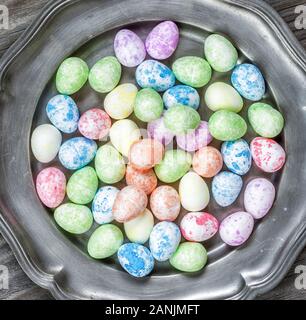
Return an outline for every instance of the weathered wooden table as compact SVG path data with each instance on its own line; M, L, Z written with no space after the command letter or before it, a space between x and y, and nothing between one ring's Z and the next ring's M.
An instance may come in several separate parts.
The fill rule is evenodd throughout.
M45 290L34 284L24 273L16 261L12 252L0 233L0 265L4 265L8 267L9 271L9 290L0 290L0 299L52 299L51 295ZM1 0L0 5L3 4L9 8L10 18L9 20L10 26L9 30L0 30L0 57L13 43L22 33L49 0ZM265 299L301 299L306 300L306 290L297 290L293 284L296 278L295 269L298 265L306 265L306 247L287 276L277 288L258 298ZM296 30L294 22L298 15L295 12L295 8L299 5L306 5L306 0L264 0L272 5L289 25L291 29L304 47L306 50L306 29ZM304 26L306 23L306 16L304 19Z

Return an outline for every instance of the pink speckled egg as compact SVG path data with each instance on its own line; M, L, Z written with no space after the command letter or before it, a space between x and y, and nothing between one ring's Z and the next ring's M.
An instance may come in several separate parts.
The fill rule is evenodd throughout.
M202 212L190 212L185 215L181 221L180 226L182 234L186 240L191 241L197 242L201 242L209 239L213 237L217 233L219 225L218 221L215 217L208 213Z
M142 63L146 56L146 51L145 46L143 42L138 35L131 31L126 29L123 29L118 32L115 37L114 44L114 48L115 54L117 58L121 64L127 67L135 67Z
M179 216L181 206L178 192L171 186L161 186L156 188L151 195L150 200L150 206L152 211L156 218L162 221L173 221Z
M100 109L96 108L92 108L84 113L81 117L79 121L78 126L80 133L85 137L89 139L97 140L97 139L101 140L107 136L111 127L111 120L108 114L104 111Z
M272 206L275 198L275 188L273 184L268 180L264 178L257 178L248 183L244 195L244 202L245 210L249 213L256 219L260 219L264 217L268 213Z
M163 60L169 58L173 54L176 49L178 45L179 39L179 30L177 26L174 22L170 21L165 21L156 25L153 29L148 35L145 43L148 54L153 58L159 60Z
M54 167L49 167L42 170L38 175L36 181L36 187L38 195L43 204L50 208L55 208L59 206L63 201L65 197L66 183L66 179L64 173L60 170Z
M213 138L210 133L208 127L208 123L205 121L201 121L199 127L195 130L191 132L184 135L179 135L176 137L177 143L180 148L189 152L193 152L205 147L212 142Z
M155 174L153 169L147 170L149 171L142 172L136 169L132 166L128 164L126 171L126 181L127 185L133 185L141 189L148 195L152 193L153 191L157 186L157 178Z
M286 155L284 150L281 145L279 145L276 141L266 138L258 137L253 139L251 143L251 151L252 157L255 163L262 171L266 172L271 173L275 172L279 170L284 166L286 159Z
M149 123L148 124L147 129L149 138L151 138L157 140L166 146L172 143L174 138L174 134L169 130L165 127L164 123L163 118L159 118L159 119L153 121Z
M231 246L239 246L246 242L250 236L253 230L254 226L254 220L251 214L244 212L237 212L230 215L223 220L220 225L219 231L221 239L227 244Z

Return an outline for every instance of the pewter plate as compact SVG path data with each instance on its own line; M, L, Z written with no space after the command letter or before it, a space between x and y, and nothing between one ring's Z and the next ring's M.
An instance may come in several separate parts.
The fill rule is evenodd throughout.
M306 186L305 151L306 137L303 133L306 126L306 54L285 24L272 8L261 1L231 0L192 0L188 1L138 0L60 0L49 4L22 37L13 45L0 62L0 130L1 134L0 161L0 229L14 252L21 266L30 278L39 285L49 290L57 299L250 299L275 287L282 279L306 243L306 211L304 203ZM86 254L86 243L95 226L88 234L76 237L67 235L55 225L51 212L41 204L36 194L34 182L37 172L43 168L32 156L29 144L30 136L34 127L47 121L44 110L46 103L56 92L54 85L54 73L63 59L74 54L85 59L90 66L101 57L113 53L112 44L116 31L124 27L129 27L144 37L157 21L175 20L181 29L181 41L175 56L164 62L170 66L174 58L186 55L203 55L203 41L210 32L223 33L230 37L240 51L240 61L252 61L261 68L269 85L265 100L277 106L285 116L286 126L283 135L277 140L285 147L288 157L283 172L268 176L275 184L278 190L275 205L267 217L257 223L254 233L245 245L236 249L228 248L218 237L205 244L209 253L209 264L204 270L196 274L186 274L175 271L166 263L158 264L151 276L144 279L133 279L121 269L115 257L102 261L93 260ZM103 95L96 94L87 86L74 96L82 112L92 107L103 105ZM214 213L220 220L233 211L243 209L241 197L232 207L222 210L212 201L207 211ZM133 81L135 69L125 69L122 82ZM245 184L252 178L263 175L254 166L249 174L244 178ZM203 100L200 113L207 120L210 114ZM213 80L229 81L229 76L216 73ZM248 131L247 141L254 136L254 132ZM246 103L245 111L250 103Z

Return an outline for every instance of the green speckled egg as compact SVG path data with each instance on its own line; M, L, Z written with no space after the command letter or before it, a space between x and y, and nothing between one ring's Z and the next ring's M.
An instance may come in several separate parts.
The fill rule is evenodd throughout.
M68 182L67 187L67 195L70 200L74 203L79 204L86 204L90 203L93 199L97 190L98 186L98 179L95 170L91 167L88 166L78 170L71 176Z
M165 154L164 159L159 164L155 166L155 172L158 178L163 182L168 183L172 183L177 181L187 173L191 166L192 162L192 156L188 153L184 151L180 150L168 150Z
M270 105L263 103L253 103L248 110L248 118L250 123L252 127L256 133L263 137L270 138L276 137L280 134L283 129L284 125L284 119L281 113Z
M233 45L229 40L222 36L217 34L213 34L208 37L205 42L204 49L205 56L207 60L211 66L215 71L222 72L227 72L233 69L237 63L238 57L238 53L236 49Z
M205 249L202 244L194 242L185 242L180 245L176 251L170 259L170 264L175 268L181 271L186 272L196 272L201 270L205 265L207 261L207 253Z
M111 55L100 60L94 65L90 71L89 76L89 82L91 87L96 91L101 93L105 93L109 92L115 88L118 84L120 80L122 70L121 65L117 59Z
M216 112L210 117L209 122L209 130L212 136L218 140L225 141L229 141L238 140L246 134L247 130L247 125L244 119L239 115L233 112L229 111L222 110Z
M66 231L73 234L82 234L88 231L91 227L93 223L93 216L89 208L83 205L80 205L69 203L60 206L55 210L54 215L55 220L60 227Z
M192 108L185 106L181 105L177 105L172 107L165 112L164 117L164 124L172 133L177 134L185 134L195 129L199 126L201 120L200 116L198 112Z
M77 57L70 57L62 62L57 72L56 77L56 86L58 91L62 94L70 95L75 93L81 89L84 85L88 79L89 69L85 61Z
M121 231L117 226L110 224L106 224L99 227L94 231L89 240L88 245L88 252L90 256L96 259L104 259L109 257L116 253L123 242L124 237Z
M108 184L113 184L118 182L123 179L126 169L125 163L123 158L119 152L112 146L107 144L100 147L97 152L95 160L95 168L98 176L101 181Z
M173 64L172 68L176 78L182 83L190 86L195 88L199 88L204 86L210 81L212 74L212 70L208 62L202 58L194 56L185 56L187 57L182 57L176 60Z

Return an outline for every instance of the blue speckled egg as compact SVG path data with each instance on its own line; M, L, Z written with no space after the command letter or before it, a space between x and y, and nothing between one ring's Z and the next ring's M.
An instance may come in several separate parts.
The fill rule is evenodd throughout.
M126 272L135 277L144 277L151 273L154 267L154 259L149 249L142 245L134 243L126 243L120 247L117 253L118 258L120 264Z
M119 191L120 190L115 187L111 186L105 186L100 188L96 194L92 204L92 211L95 222L99 224L104 224L112 222L114 218L113 219L112 209L115 199Z
M92 161L96 154L97 146L96 142L87 138L81 137L75 137L77 138L72 138L63 143L59 151L59 159L62 165L66 168L70 170L76 170L81 168L85 166Z
M155 225L152 231L150 236L149 243L150 249L154 258L159 261L165 261L169 259L173 254L176 250L180 243L181 239L181 233L179 227L175 223L171 222L164 221Z
M237 66L236 66L232 74L231 79L232 84L239 93L245 98L252 101L258 101L262 99L264 95L266 90L265 81L263 76L259 68L254 65L250 64L242 64Z
M200 97L196 89L186 85L178 85L169 89L164 93L163 98L164 104L167 109L178 104L179 104L191 107L196 110L199 108L200 102Z
M78 107L74 101L70 96L64 95L57 95L51 99L48 103L46 107L46 112L49 119L51 123L61 131L65 133L72 133L76 131L78 127L79 113Z
M234 141L227 141L222 144L221 152L223 157L224 162L230 171L236 174L240 175L244 175L248 173L250 169L252 164L252 160L250 148L247 142L242 139Z
M157 61L153 60L146 60L137 67L136 72L136 80L139 86L143 88L151 88L159 92L162 92L167 90L175 85L175 78L174 74L170 68L163 64Z
M235 202L239 195L241 191L243 184L242 178L238 175L231 172L224 171L215 176L212 182L212 193L215 200L221 207L225 207L229 206Z

